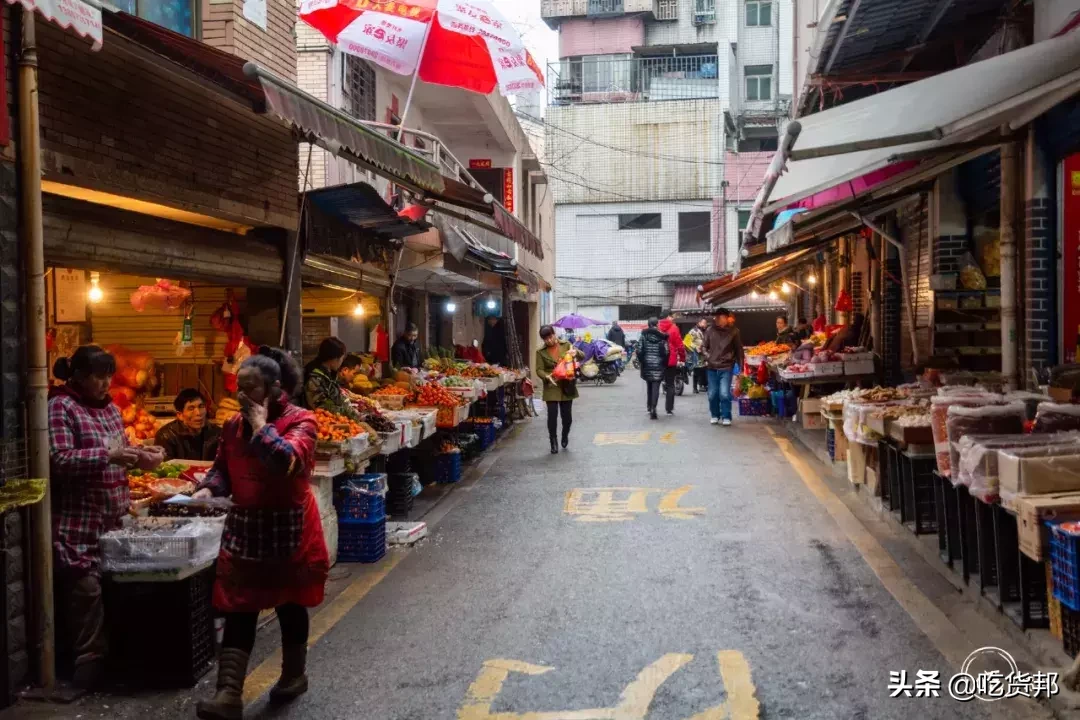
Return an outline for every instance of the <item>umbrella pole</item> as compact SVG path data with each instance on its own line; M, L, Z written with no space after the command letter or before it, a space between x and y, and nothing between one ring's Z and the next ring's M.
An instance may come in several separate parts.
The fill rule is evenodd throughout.
M437 20L437 14L433 14L424 34L419 55L417 60L417 64L412 77L410 87L400 120L400 124L396 142L401 143L405 127L405 124L413 99L418 79L419 72L424 56L430 35L432 26Z

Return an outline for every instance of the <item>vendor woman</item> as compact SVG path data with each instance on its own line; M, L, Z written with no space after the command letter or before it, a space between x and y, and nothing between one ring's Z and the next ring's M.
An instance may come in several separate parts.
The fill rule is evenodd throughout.
M305 404L311 410L322 409L345 416L355 421L360 421L359 415L345 395L339 383L338 374L348 353L345 343L335 337L327 337L320 345L317 357L305 369Z
M108 392L116 366L114 357L97 346L80 347L71 358L60 358L54 366L54 376L65 383L53 389L48 403L52 497L52 518L57 614L71 640L74 663L73 681L77 687L91 691L102 680L106 647L101 580L99 537L118 527L131 502L126 472L130 467L151 470L164 461L164 453L157 447L138 448L128 445L121 416Z

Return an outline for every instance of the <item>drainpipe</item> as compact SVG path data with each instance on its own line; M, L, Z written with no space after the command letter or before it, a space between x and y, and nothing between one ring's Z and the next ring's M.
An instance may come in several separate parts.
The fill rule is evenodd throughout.
M1001 316L1002 373L1009 388L1016 389L1018 381L1017 298L1017 243L1016 238L1018 159L1018 142L1009 142L1001 145L1000 230Z
M46 301L45 297L40 134L37 75L37 57L34 14L24 10L21 25L21 47L18 75L19 109L19 134L21 237L25 265L26 305L27 375L28 472L31 478L49 479L48 382L46 340ZM34 611L34 642L38 663L38 676L43 688L50 689L55 683L53 583L51 528L51 488L48 483L44 499L31 508L31 587Z
M839 263L838 266L837 299L841 294L847 292L850 296L850 253L854 250L853 243L849 243L847 236L839 237L838 244ZM837 318L837 323L843 325L850 323L850 317L848 313L843 311L838 311Z

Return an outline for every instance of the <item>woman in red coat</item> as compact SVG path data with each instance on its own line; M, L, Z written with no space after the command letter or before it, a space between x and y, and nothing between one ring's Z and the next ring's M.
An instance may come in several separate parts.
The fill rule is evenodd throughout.
M196 496L231 496L234 504L227 518L217 565L214 604L226 617L215 698L197 705L197 716L206 720L240 720L243 712L243 687L260 611L275 607L282 633L282 676L271 692L271 701L290 701L307 691L306 658L309 625L308 608L321 604L330 567L320 517L309 483L313 468L317 429L313 414L289 402L301 381L300 369L283 351L263 347L243 364L238 375L241 414L226 423L215 463Z

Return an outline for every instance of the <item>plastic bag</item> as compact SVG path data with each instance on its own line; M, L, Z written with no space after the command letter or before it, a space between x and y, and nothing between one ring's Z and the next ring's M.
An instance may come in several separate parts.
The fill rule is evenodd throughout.
M1049 402L1043 402L1038 405L1033 432L1038 434L1055 433L1070 431L1080 431L1080 405L1060 404Z
M191 298L191 290L173 284L167 280L158 280L155 285L147 286L140 286L131 296L130 301L133 308L140 313L148 308L163 311L173 311L182 307Z
M1027 421L1031 421L1036 419L1038 410L1041 404L1050 402L1050 398L1043 394L1024 391L1013 391L1005 394L1004 400L1009 403L1018 402L1025 404L1026 416ZM1075 428L1063 428L1066 429L1076 429L1080 430L1080 424ZM1043 432L1057 432L1057 430L1047 430ZM1080 408L1078 408L1077 416L1080 417Z
M943 388L940 395L931 398L931 424L935 446L938 471L942 476L951 478L951 460L947 424L947 419L949 408L955 405L970 406L986 405L1001 401L1002 397L975 392L972 388L965 388L966 393L945 393Z
M1057 446L1073 444L1080 450L1080 433L1060 433L1060 434L1036 436L1032 435L972 435L961 438L958 444L959 452L959 463L956 469L956 484L968 486L971 494L986 502L991 502L999 496L1000 488L998 465L999 451L1006 451L1037 447Z
M581 372L583 377L587 379L595 379L599 374L599 367L595 360L590 360L581 366Z
M1000 496L1009 503L1018 495L1040 495L1080 491L1080 445L1065 444L999 451Z
M959 267L960 284L963 289L970 290L984 290L988 287L985 275L975 259L969 251L960 258Z
M959 444L961 438L971 435L1023 435L1026 413L1023 403L1013 403L1005 405L993 405L973 406L953 405L948 408L946 420L950 469L958 468L960 463ZM958 478L951 475L955 485Z
M552 372L552 378L558 381L571 381L575 379L576 375L576 365L573 353L567 353Z

